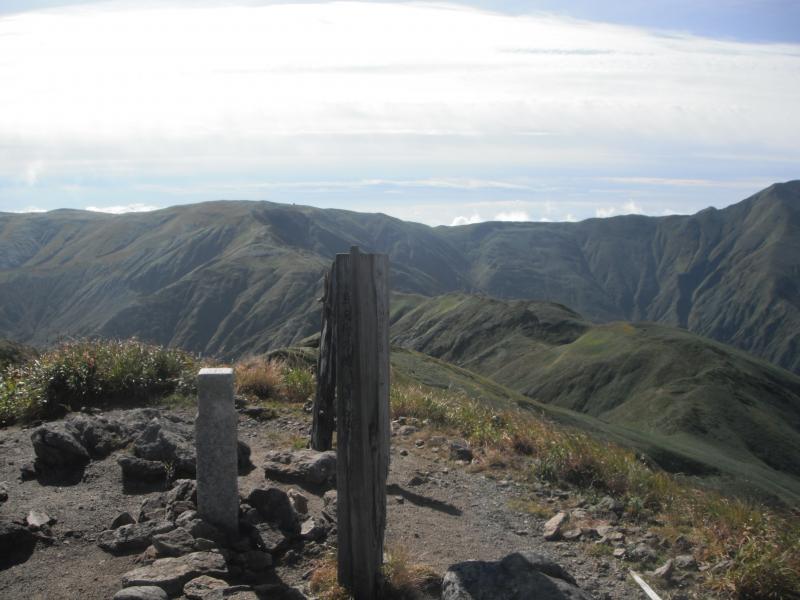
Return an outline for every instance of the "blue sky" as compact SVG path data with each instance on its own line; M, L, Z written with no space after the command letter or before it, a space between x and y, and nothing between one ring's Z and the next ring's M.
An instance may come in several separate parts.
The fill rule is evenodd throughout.
M800 178L800 3L775 0L630 1L621 3L533 1L444 3L384 2L100 2L90 3L6 0L0 8L0 191L0 211L48 210L65 206L122 212L216 199L261 199L379 212L438 226L486 220L572 220L629 213L662 215L731 204L774 182Z

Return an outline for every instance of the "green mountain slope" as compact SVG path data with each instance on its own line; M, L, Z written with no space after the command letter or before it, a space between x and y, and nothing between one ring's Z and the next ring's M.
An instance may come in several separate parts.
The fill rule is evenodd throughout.
M664 467L696 473L720 471L782 496L782 490L800 494L800 377L735 349L676 328L650 323L612 323L592 325L564 306L524 301L507 301L460 294L434 298L407 295L398 299L393 317L392 343L459 365L515 390L532 401L531 408L544 408L547 413L647 450Z
M151 341L229 356L286 345L313 332L318 327L315 299L321 291L321 277L334 255L357 243L365 251L388 252L392 266L391 282L394 290L431 296L455 291L478 292L500 297L552 301L570 306L593 321L649 320L682 327L747 350L800 373L800 181L775 185L740 203L721 210L708 209L695 215L656 218L629 216L572 223L488 223L459 227L432 228L379 215L259 202L214 202L118 216L68 210L39 214L0 214L0 336L40 345L65 335L139 336Z

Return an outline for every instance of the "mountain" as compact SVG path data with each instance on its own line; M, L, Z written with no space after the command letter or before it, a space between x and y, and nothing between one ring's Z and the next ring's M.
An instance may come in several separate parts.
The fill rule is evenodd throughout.
M0 336L41 345L64 335L131 336L229 357L290 344L319 328L316 299L321 291L321 277L334 255L357 243L364 251L388 252L392 265L391 282L396 291L432 296L456 291L477 292L499 297L549 301L566 304L592 321L649 320L677 326L742 348L799 373L800 367L800 181L778 184L723 210L707 209L693 216L650 217L628 216L571 223L485 223L467 226L432 228L384 216L262 202L211 202L137 214L109 215L64 209L43 214L0 214Z
M531 401L516 399L517 406L527 407L640 448L666 468L696 474L722 473L784 497L800 497L800 377L731 347L676 328L653 323L616 322L594 325L562 305L524 301L510 301L460 294L431 298L409 295L399 297L391 331L393 344L467 369L514 390ZM425 373L418 365L408 371Z

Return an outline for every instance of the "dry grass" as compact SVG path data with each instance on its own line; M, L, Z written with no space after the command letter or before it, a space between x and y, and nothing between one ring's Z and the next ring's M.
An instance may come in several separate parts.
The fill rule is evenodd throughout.
M236 393L244 396L257 398L262 400L279 398L283 392L283 379L286 366L284 362L280 361L269 360L263 357L248 357L238 362L235 366Z
M626 519L645 522L660 522L666 531L680 532L698 543L695 557L711 566L730 559L731 568L718 570L702 581L707 588L725 597L744 600L767 599L800 599L800 519L795 515L695 488L663 472L652 469L633 452L615 445L598 441L585 434L521 412L496 412L462 395L415 385L393 387L391 398L392 417L409 416L428 420L432 426L462 435L482 454L484 463L502 462L512 468L520 469L518 457L527 457L527 475L564 486L571 486L593 495L610 494L625 503ZM538 506L531 506L531 512L537 513ZM508 457L504 462L498 455Z

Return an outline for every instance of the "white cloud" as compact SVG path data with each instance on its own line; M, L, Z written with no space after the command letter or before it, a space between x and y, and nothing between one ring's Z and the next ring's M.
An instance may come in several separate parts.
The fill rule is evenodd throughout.
M470 224L481 223L483 220L478 213L474 213L472 216L468 217L462 216L458 216L453 219L451 226L458 226Z
M623 205L620 214L643 214L643 208L637 204L632 200L630 200Z
M595 209L595 213L596 217L601 218L605 218L613 216L617 210L615 207L599 207Z
M530 221L532 220L527 212L519 210L514 211L507 211L501 212L495 215L494 220L497 221L508 221L517 222Z
M147 212L160 209L160 207L138 203L134 203L127 205L117 205L101 207L93 206L87 206L85 210L96 212L100 212L114 214L120 214L132 212Z
M17 213L43 213L48 211L45 209L34 206L27 206L19 210L11 211Z
M569 222L577 222L578 220L573 214L569 213L567 213L564 217L564 221Z

